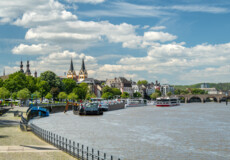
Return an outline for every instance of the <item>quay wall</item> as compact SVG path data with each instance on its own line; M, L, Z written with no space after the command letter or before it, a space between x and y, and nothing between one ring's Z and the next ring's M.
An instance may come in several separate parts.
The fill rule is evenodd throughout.
M57 106L50 106L52 105L48 106L40 106L47 109L51 114L53 113L64 112L65 108L65 104ZM108 106L108 111L119 110L119 109L123 109L125 108L125 104L123 103L119 104L112 104ZM68 111L73 110L73 106L71 105L69 105L68 110Z

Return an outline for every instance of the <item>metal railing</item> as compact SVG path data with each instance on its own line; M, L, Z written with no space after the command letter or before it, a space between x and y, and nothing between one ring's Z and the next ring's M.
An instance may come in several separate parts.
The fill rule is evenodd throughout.
M85 146L79 143L75 143L75 141L67 140L69 139L60 136L51 132L38 127L36 125L32 124L30 124L30 128L33 133L42 139L58 148L59 149L65 152L78 159L83 160L116 160L114 159L120 160L120 158L116 158L111 155L112 156L107 156L107 154L94 149L87 146Z
M49 107L60 106L66 106L66 103L53 103L49 104L36 104L41 107L47 107L45 106Z

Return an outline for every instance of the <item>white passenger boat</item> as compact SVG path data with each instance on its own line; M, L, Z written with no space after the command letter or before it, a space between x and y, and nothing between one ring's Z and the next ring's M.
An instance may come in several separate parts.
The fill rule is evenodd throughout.
M180 105L180 102L178 98L176 97L160 97L156 99L156 106L159 107L167 107Z

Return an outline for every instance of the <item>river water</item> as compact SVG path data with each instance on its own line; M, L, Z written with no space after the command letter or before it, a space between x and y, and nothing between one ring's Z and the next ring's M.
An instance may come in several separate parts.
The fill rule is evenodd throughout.
M137 107L114 111L109 112L105 112L103 116L81 116L75 115L70 111L66 113L60 113L52 114L48 117L34 120L31 122L42 128L82 144L98 149L103 152L117 156L122 159L135 160L160 160L158 159L167 160L207 160L225 160L230 159L230 104L228 107L223 103L207 103L203 104L199 103L191 103L189 104L181 104L180 106L163 108L153 106Z

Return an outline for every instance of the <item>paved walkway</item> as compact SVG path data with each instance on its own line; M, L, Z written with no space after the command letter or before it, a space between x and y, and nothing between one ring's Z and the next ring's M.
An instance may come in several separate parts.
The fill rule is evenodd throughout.
M22 145L18 146L0 146L0 152L61 152L61 151L54 147L50 145L41 145L43 146L39 145Z

